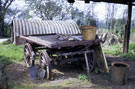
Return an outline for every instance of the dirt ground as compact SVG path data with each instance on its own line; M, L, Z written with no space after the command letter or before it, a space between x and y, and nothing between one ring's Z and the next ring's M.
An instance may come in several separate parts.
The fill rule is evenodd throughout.
M128 82L124 85L123 86L117 85L112 84L111 79L111 72L107 73L102 73L94 74L96 73L91 73L89 79L91 80L88 82L86 82L78 79L77 76L80 74L86 74L86 71L82 70L81 69L79 66L70 65L56 66L53 68L52 73L52 80L44 80L38 79L40 80L34 80L29 77L29 72L28 68L26 68L24 63L13 63L7 66L6 69L8 77L8 84L11 89L134 89L135 85L135 62L133 61L123 61L125 62L129 64L130 66L128 80ZM122 61L124 60L122 58L118 57L107 57L108 62L108 66L113 61ZM110 70L111 70L111 66L109 66Z

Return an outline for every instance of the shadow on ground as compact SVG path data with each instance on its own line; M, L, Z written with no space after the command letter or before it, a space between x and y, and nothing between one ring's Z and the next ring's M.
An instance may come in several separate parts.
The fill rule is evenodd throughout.
M28 68L26 68L24 63L18 62L20 63L12 63L8 65L7 64L6 70L8 78L8 81L11 89L134 89L135 85L135 75L134 71L135 66L135 62L131 61L124 61L127 62L129 65L130 63L130 69L129 73L128 82L124 85L123 86L117 85L113 85L111 82L111 72L107 74L103 73L102 73L97 74L91 73L90 77L90 81L89 82L85 82L78 79L77 76L80 74L86 74L86 71L81 70L81 68L79 66L71 65L53 66L52 73L52 80L40 80L42 79L36 80L30 79L29 75ZM113 59L115 59L110 57L109 60ZM115 62L117 60L116 58ZM112 68L110 67L109 67L110 69Z

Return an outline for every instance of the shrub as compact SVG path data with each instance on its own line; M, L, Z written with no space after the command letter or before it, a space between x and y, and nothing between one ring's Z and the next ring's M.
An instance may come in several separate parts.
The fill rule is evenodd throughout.
M88 77L87 76L83 74L79 74L78 77L79 80L84 80L82 81L88 82Z

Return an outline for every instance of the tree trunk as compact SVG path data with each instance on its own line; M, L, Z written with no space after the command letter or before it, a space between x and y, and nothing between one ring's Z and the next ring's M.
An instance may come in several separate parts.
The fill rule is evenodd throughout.
M4 35L4 20L3 18L0 22L0 37L3 37Z
M113 4L112 6L112 10L111 15L111 29L113 32L114 28L114 12L115 8Z
M0 37L3 37L4 35L4 16L6 16L2 13L4 15L0 15Z

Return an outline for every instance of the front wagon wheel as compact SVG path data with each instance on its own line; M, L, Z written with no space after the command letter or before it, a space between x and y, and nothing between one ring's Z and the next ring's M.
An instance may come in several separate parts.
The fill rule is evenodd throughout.
M25 43L24 48L24 59L27 67L29 67L34 66L34 55L33 57L34 53L32 47L30 43Z
M47 50L42 50L40 53L40 64L41 68L45 70L46 71L45 74L45 78L49 80L50 78L51 80L51 69L50 58L47 52L45 51Z

